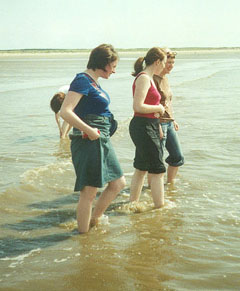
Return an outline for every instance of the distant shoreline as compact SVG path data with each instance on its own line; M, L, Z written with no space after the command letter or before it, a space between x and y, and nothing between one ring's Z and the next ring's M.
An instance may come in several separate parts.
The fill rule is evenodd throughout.
M89 54L91 50L89 49L14 49L12 50L0 50L0 56L4 56L31 55L87 55ZM240 52L240 47L188 47L184 47L182 48L171 48L171 50L175 51L180 54L191 53L206 53L229 52ZM120 56L122 56L132 54L138 54L142 55L142 53L144 53L149 49L145 48L122 49L121 48L120 49L116 49Z

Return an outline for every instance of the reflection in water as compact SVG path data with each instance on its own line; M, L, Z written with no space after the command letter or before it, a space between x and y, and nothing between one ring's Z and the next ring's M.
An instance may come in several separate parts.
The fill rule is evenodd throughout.
M174 234L176 229L181 226L181 221L176 218L176 209L171 209L153 210L137 214L119 215L110 216L110 225L100 225L91 230L91 235L85 235L78 238L76 236L73 240L78 240L79 244L78 248L80 255L76 264L76 269L75 274L66 276L71 288L78 286L81 291L84 287L88 290L164 290L164 282L174 278L170 274L166 265L175 264L178 259L175 247L176 236Z
M56 157L61 159L62 158L71 158L70 143L71 143L70 139L66 138L67 139L60 139L58 144L57 142L56 145L56 149L54 154L52 155L56 156Z
M169 208L165 207L165 208L153 210L149 212L143 213L135 216L131 216L132 222L132 229L134 229L135 237L130 248L126 249L126 254L128 258L128 262L127 269L132 278L135 278L137 287L143 290L152 289L160 290L164 287L163 283L168 280L173 279L168 270L168 265L176 263L178 256L175 248L177 237L177 229L182 226L181 216L176 212L178 212L176 208Z

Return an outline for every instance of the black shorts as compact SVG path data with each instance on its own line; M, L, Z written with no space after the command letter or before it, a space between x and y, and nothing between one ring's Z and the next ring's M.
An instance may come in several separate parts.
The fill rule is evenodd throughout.
M149 173L158 174L166 172L166 169L163 160L163 152L162 148L160 144L159 123L159 119L155 119L135 116L131 121L129 126L129 130L131 138L136 147L134 162L133 166L137 169L143 171L148 171Z

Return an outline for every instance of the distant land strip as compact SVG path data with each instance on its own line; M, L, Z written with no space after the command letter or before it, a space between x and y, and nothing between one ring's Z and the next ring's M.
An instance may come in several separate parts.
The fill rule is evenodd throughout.
M7 50L0 50L0 53L88 53L93 49L9 49ZM240 47L182 47L180 48L171 48L171 50L180 51L178 52L185 51L198 51L215 50L213 51L220 50L218 51L225 50L239 50L240 48ZM116 51L121 52L134 52L139 51L137 52L146 51L150 48L130 48L126 49L122 48L116 48Z

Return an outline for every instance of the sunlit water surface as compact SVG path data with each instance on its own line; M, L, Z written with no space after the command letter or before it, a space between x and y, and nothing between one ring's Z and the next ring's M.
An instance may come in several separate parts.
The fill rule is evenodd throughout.
M144 187L140 203L128 204L129 187L133 170L132 164L134 149L128 133L128 125L132 115L131 74L134 61L138 55L124 55L120 60L117 73L108 80L101 80L101 85L111 96L111 109L119 122L119 128L112 140L127 180L127 186L105 213L106 217L86 235L79 235L76 230L75 208L80 194L72 192L75 178L69 150L69 141L60 141L54 117L49 107L49 100L61 85L70 83L75 74L85 69L88 55L0 56L0 98L3 110L1 115L0 172L0 211L1 215L0 254L0 290L240 290L240 253L239 249L240 203L239 153L240 135L239 131L240 53L204 53L191 54L178 53L176 64L169 78L174 95L175 117L180 126L179 134L186 162L180 169L175 186L166 185L166 207L157 210L153 209L152 201L148 187Z

